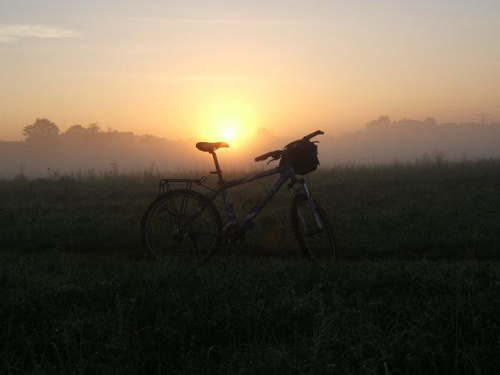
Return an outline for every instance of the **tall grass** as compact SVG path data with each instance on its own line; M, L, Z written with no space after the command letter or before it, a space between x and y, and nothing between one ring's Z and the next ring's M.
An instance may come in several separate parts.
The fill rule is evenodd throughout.
M373 259L380 258L419 259L423 258L488 259L498 258L500 243L500 160L466 161L456 163L432 162L427 161L414 164L397 163L387 166L342 166L318 171L310 175L310 186L315 196L333 222L342 259ZM140 249L138 230L142 215L149 202L158 194L157 175L141 175L76 178L67 175L57 179L16 179L0 181L0 247L22 252L56 250L68 252L119 252L124 256L135 256ZM286 189L282 189L259 216L254 229L248 233L246 247L249 251L272 252L281 246L286 248L293 246L293 242L282 244L283 239L291 238L289 211L290 198ZM243 218L246 213L243 207L248 200L257 201L273 183L273 177L260 182L254 182L229 191L239 218ZM238 174L234 172L225 178L234 178Z

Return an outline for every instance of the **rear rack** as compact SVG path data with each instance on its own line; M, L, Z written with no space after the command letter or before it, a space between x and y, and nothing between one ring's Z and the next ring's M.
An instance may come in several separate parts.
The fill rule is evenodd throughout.
M184 189L191 190L193 183L197 185L202 186L207 189L212 190L214 190L206 186L202 185L207 179L207 178L208 177L204 176L198 179L190 179L186 178L182 179L164 179L160 180L159 185L159 195L165 194L171 190L170 184L173 183L183 183L185 184Z

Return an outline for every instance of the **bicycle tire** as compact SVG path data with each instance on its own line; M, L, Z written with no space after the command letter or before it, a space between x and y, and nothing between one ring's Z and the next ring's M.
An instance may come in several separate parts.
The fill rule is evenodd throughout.
M168 192L158 197L149 205L144 214L141 224L142 241L146 251L156 259L160 260L166 256L193 257L200 261L206 261L222 243L222 221L218 211L212 202L208 202L205 196L193 190L177 189ZM204 205L205 207L189 225L190 234L183 231L187 228L182 229L182 220L189 217Z
M318 203L312 200L319 219L323 228L319 228L309 201L307 195L302 192L294 196L291 207L291 212L292 226L295 236L303 255L308 259L321 263L331 263L335 261L336 255L336 247L333 229L325 213Z

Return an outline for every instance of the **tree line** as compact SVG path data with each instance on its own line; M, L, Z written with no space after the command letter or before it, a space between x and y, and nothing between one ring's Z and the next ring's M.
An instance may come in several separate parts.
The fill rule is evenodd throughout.
M97 123L93 123L85 127L79 124L73 125L63 133L60 130L56 124L47 118L38 118L34 123L25 127L22 132L27 142L49 142L56 139L61 134L72 136L73 135L79 136L82 135L94 135L100 133L100 128Z

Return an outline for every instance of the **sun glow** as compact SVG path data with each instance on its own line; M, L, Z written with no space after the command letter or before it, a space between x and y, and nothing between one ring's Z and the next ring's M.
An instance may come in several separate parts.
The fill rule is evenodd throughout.
M228 127L223 130L223 137L226 142L231 142L236 136L237 135L235 129L232 127Z
M241 119L231 116L233 117L223 118L219 120L215 123L214 129L219 138L220 138L225 142L229 143L231 147L240 148L243 144L245 140L249 138L249 128L247 124Z
M229 144L233 152L243 152L247 147L253 134L255 133L257 120L250 100L247 104L244 100L228 99L227 100L219 99L206 104L199 112L199 131L200 137L207 141L216 142L222 141Z

